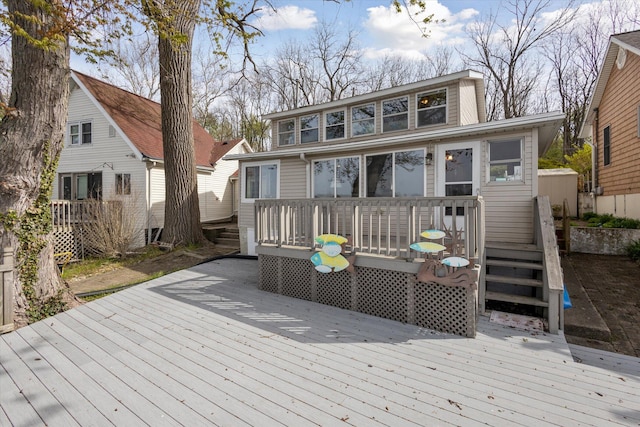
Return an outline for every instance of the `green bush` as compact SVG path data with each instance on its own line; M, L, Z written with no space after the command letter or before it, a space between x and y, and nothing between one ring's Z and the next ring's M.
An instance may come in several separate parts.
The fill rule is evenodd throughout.
M640 229L640 220L638 220L627 218L617 218L610 214L606 214L598 215L591 213L586 213L582 218L587 221L587 225L590 227L617 228L634 229Z
M626 248L626 252L629 257L633 260L636 261L640 261L640 240L636 240L628 245Z

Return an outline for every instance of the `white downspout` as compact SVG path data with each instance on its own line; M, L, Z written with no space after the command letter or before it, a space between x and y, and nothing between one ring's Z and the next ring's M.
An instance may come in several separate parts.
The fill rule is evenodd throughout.
M310 160L306 159L305 155L304 153L300 153L299 158L300 156L300 160L306 163L306 178L307 176L306 182L305 197L307 198L311 198L311 164Z

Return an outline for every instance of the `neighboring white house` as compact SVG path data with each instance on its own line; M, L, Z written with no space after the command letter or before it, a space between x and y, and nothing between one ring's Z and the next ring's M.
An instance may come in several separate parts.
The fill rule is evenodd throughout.
M159 104L86 75L73 71L71 75L68 120L65 145L60 156L53 192L53 199L78 201L91 198L105 200L116 199L125 200L137 219L136 247L145 244L145 230L160 230L164 224L165 181L161 126L161 108ZM244 154L253 151L244 139L229 141L216 141L194 120L194 132L201 220L205 222L228 219L236 213L234 180L229 178L238 170L238 160L222 160L223 156L229 154Z

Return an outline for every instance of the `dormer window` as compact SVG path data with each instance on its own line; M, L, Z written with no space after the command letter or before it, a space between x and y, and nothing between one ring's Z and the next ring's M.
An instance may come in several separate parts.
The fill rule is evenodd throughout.
M382 102L383 120L383 132L395 131L408 129L408 98L407 96L384 101Z
M441 90L433 91L420 94L417 97L417 127L420 127L446 123L447 92L445 88Z
M352 115L351 122L352 136L357 136L371 134L375 133L375 104L373 103L352 107L351 111Z
M295 143L295 119L290 119L286 120L278 121L278 145L280 146L291 145Z
M319 138L318 128L319 124L319 118L318 114L311 114L313 115L304 116L300 118L300 139L301 143L305 143L318 142Z
M325 114L325 140L341 139L345 137L345 114L344 109L340 111L329 112Z
M69 137L71 145L78 145L91 144L92 140L92 124L89 120L89 122L83 122L71 124L69 126Z

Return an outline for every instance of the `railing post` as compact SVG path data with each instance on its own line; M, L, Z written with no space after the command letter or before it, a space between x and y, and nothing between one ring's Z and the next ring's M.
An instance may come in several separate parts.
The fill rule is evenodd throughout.
M14 329L13 308L13 292L14 288L13 277L13 249L9 247L5 248L0 246L0 317L0 333L8 332Z

